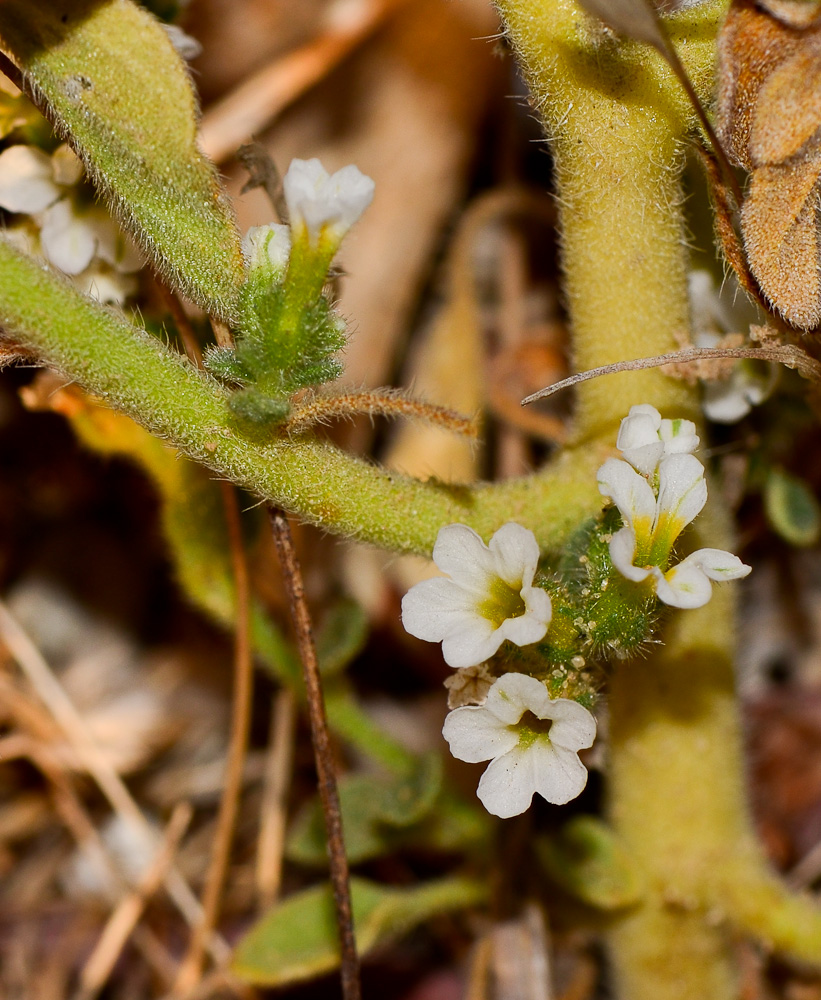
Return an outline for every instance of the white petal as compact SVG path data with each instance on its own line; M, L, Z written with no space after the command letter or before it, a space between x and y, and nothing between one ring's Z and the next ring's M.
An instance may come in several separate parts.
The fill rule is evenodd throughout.
M745 578L751 571L751 567L745 564L735 555L727 551L710 548L703 548L692 553L678 565L692 564L697 565L710 579L718 581Z
M657 597L664 603L670 606L685 609L699 608L709 602L712 592L710 581L698 566L685 560L663 574L656 566L652 569Z
M413 586L405 595L402 601L402 620L404 628L412 635L427 641L440 642L453 628L455 623L462 620L467 624L472 622L478 616L470 594L451 580L441 577L423 581Z
M483 706L464 706L449 713L445 721L442 732L444 737L449 744L451 754L457 759L472 763L488 760L506 753L518 744L518 733Z
M507 583L517 589L531 586L539 560L539 547L533 532L514 522L508 522L495 532L490 541L488 547L494 558L494 569L497 575Z
M663 517L668 518L674 530L673 540L702 510L707 498L707 487L704 478L704 467L695 456L686 454L668 456L661 461L659 468L659 483L658 508L659 520Z
M600 467L597 475L599 491L614 502L623 516L629 524L635 526L636 522L651 522L656 512L656 498L648 482L625 461L610 458Z
M665 455L680 454L689 454L695 451L698 447L700 440L696 432L696 426L692 421L681 419L666 419L661 422L659 436L664 445Z
M547 718L546 712L551 702L545 684L535 678L524 674L511 672L503 675L490 687L484 707L507 725L515 725L526 711L530 711L539 718Z
M139 269L144 263L142 256L128 236L124 234L116 222L101 205L94 205L84 210L78 218L96 241L94 256L104 261L123 274L131 273Z
M306 226L311 242L316 242L327 227L331 232L333 238L339 240L369 205L373 197L374 183L353 165L346 166L332 175L328 174L318 159L307 160L293 159L283 181L283 188L292 227Z
M588 775L587 771L576 753L556 745L552 741L537 741L531 749L531 759L535 777L535 791L549 802L558 805L562 805L577 797L586 786Z
M752 407L743 390L734 385L732 380L703 382L702 408L708 419L716 423L725 424L731 424L737 422L749 413Z
M24 145L14 145L0 153L0 207L13 212L33 213L41 211L56 201L61 196L60 188L54 183L51 159L40 150Z
M461 524L450 524L439 530L432 554L435 565L460 585L477 594L487 596L490 582L495 574L493 556L478 534L468 526Z
M537 777L535 773L534 758L529 749L523 750L517 747L491 762L480 780L477 790L477 795L489 813L506 819L525 812L530 805L536 788Z
M285 272L287 267L291 248L290 227L279 224L270 224L250 228L242 240L242 249L249 268L262 267L272 268L277 277Z
M525 646L540 641L546 634L550 619L549 614L546 621L541 618L531 614L526 614L513 618L506 619L497 630L497 634L503 639L510 641L519 646Z
M442 655L448 665L455 668L475 666L488 659L496 653L504 638L499 629L494 630L490 622L478 615L470 624L454 629L442 639Z
M644 475L650 475L655 469L664 452L664 447L659 438L658 430L661 423L661 417L658 411L648 404L632 406L627 417L622 420L617 438L617 446L622 452L626 460Z
M626 526L613 535L609 547L610 557L614 566L624 577L638 583L646 578L650 570L642 567L636 567L633 562L636 552L636 539L633 530L630 526Z
M596 720L592 713L577 702L570 699L559 698L551 701L546 717L553 720L549 733L549 738L552 745L574 752L590 747L595 740L597 728Z
M137 282L133 276L120 273L95 260L87 269L74 278L74 283L86 294L100 302L108 304L121 305L125 303L126 299L137 292Z
M65 273L74 276L85 270L93 259L97 245L97 239L93 227L87 225L84 219L76 213L69 198L64 198L46 210L41 231L41 244L44 252L49 261Z

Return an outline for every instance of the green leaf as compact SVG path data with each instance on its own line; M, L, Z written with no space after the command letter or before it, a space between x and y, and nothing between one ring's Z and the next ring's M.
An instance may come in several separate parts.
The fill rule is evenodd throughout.
M235 951L231 970L243 981L259 986L278 986L318 976L339 966L339 951L331 888L325 884L295 894L276 907L260 920L240 942ZM410 888L389 888L358 878L351 878L352 903L358 952L363 956L380 944L407 932L435 915L472 906L483 901L487 893L484 884L465 878L448 878Z
M764 504L767 517L774 530L792 545L802 547L813 545L818 541L821 530L821 510L817 498L804 481L777 467L773 467L769 472L764 486Z
M537 855L548 876L563 889L588 905L604 911L612 911L632 905L640 899L643 889L641 878L630 856L612 831L606 824L592 816L579 816L568 822L557 836L537 838L536 843Z
M317 653L321 671L326 676L331 676L344 670L359 654L367 642L369 627L367 616L362 607L353 600L346 597L333 605L326 614L316 635Z
M354 864L391 852L406 842L405 829L420 823L431 811L441 788L441 761L437 755L431 754L420 759L414 771L409 776L398 778L392 776L346 775L339 783L340 800L348 859ZM326 838L323 816L318 800L314 800L297 818L288 843L288 856L292 859L309 865L323 865L327 863Z
M0 6L0 40L5 51L24 74L41 109L81 156L92 181L98 186L125 227L132 232L166 278L207 311L231 322L237 319L239 291L245 276L238 230L216 172L196 146L197 105L187 71L157 19L128 0L5 0Z

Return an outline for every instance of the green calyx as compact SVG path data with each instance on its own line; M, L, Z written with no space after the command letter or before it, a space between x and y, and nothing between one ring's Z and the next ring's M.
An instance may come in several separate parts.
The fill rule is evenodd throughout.
M238 387L229 397L229 407L238 418L257 424L282 422L288 415L290 397L300 389L332 381L341 375L343 366L335 356L346 344L346 327L322 292L325 274L319 275L314 270L295 267L293 255L284 280L277 280L273 267L253 267L240 295L242 320L234 348L212 348L206 353L205 365L212 374Z

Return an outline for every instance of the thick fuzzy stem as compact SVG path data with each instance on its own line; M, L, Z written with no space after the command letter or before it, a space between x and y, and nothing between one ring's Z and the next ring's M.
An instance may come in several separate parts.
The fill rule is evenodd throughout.
M768 923L782 946L808 957L808 944L795 918L818 921L818 912L785 896L764 866L751 829L745 801L739 719L733 684L732 589L726 588L701 610L672 613L662 652L649 659L619 662L614 671L610 704L611 733L610 806L613 825L633 853L647 886L643 901L612 926L609 950L619 997L631 1000L729 1000L738 996L728 921L760 935ZM680 183L680 146L694 120L679 85L658 57L645 46L617 40L568 0L499 0L550 137L555 159L566 277L576 363L579 369L675 350L688 322ZM612 375L581 384L578 395L577 440L613 442L618 421L634 403L652 403L666 416L698 417L695 391L654 369ZM722 5L711 1L667 23L702 100L710 98L715 24ZM696 544L728 548L731 535L714 499L700 522Z

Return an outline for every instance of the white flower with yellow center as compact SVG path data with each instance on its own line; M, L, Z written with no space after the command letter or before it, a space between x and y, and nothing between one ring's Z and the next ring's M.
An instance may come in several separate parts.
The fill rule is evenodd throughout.
M590 712L574 700L551 699L543 683L527 674L507 673L494 682L483 706L466 706L455 709L446 717L443 733L455 758L473 763L491 760L479 783L476 794L490 813L506 819L527 810L535 793L555 804L564 804L579 795L586 785L587 771L578 756L579 750L592 746L596 733L596 721Z
M330 176L317 158L307 160L293 159L283 180L283 190L294 242L306 235L310 245L315 247L322 243L334 248L338 246L347 231L359 218L372 201L375 187L373 180L365 175L354 165L347 165Z
M659 462L666 456L676 454L692 454L700 444L693 421L682 419L663 419L656 408L648 404L632 405L627 417L622 420L617 439L617 447L629 463L644 476L651 476L656 472Z
M641 582L649 578L659 599L669 605L682 608L695 608L706 604L711 596L711 581L731 580L746 576L752 569L731 553L716 549L705 548L693 553L677 565L665 571L673 546L681 532L701 511L706 501L707 491L703 466L693 455L675 454L662 459L658 467L658 496L645 478L625 461L610 458L598 471L599 491L617 506L626 524L614 535L610 543L610 556L615 568L630 581Z
M506 639L521 646L537 642L545 636L553 612L548 592L532 585L539 559L539 547L532 532L511 521L498 530L487 546L473 529L461 524L453 524L440 529L433 551L435 565L450 578L438 577L418 583L408 591L402 602L402 624L411 635L432 642L441 642L444 659L452 667L473 666L491 657Z

